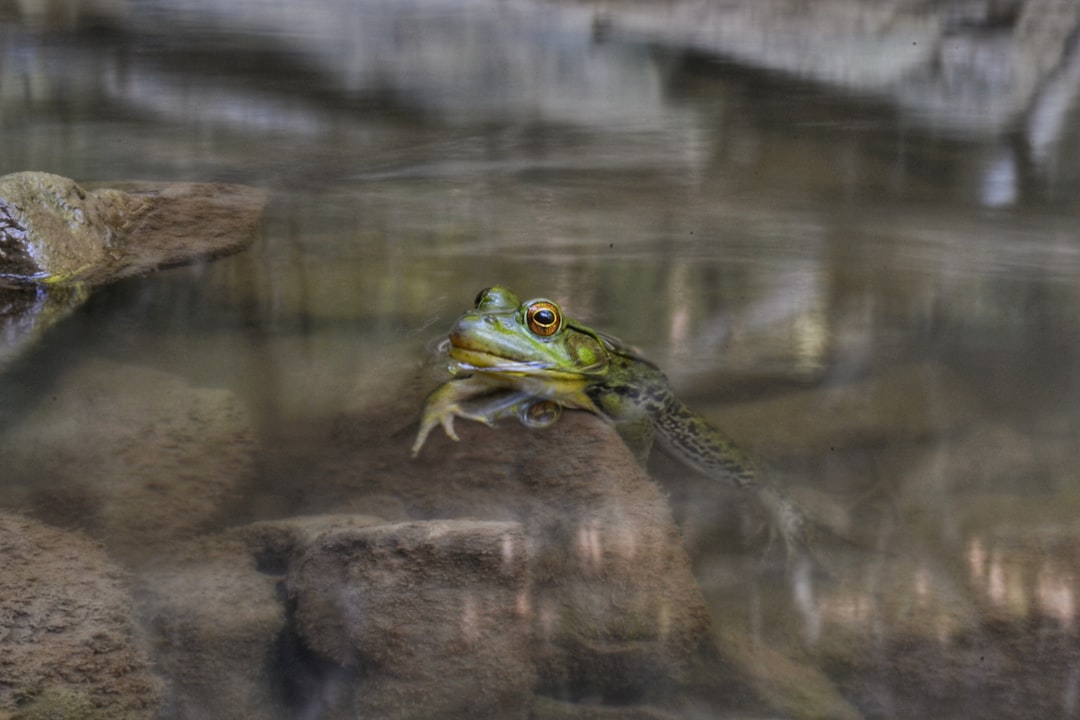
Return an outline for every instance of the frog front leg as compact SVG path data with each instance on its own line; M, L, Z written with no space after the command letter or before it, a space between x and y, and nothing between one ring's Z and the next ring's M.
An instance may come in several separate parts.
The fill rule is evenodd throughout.
M453 427L455 418L460 417L491 425L493 420L481 413L469 411L463 407L463 403L493 391L493 387L490 381L475 375L451 380L438 387L428 396L422 415L419 430L411 451L413 457L417 456L430 433L437 425L441 425L446 435L455 441L460 441Z
M444 384L430 394L422 416L420 429L412 449L413 458L417 456L428 435L436 425L441 425L448 436L455 441L459 440L453 428L453 420L458 417L480 422L492 428L499 420L510 418L517 419L522 425L531 429L541 429L554 424L561 415L561 406L556 402L513 387L505 385L485 376L475 376L453 380Z

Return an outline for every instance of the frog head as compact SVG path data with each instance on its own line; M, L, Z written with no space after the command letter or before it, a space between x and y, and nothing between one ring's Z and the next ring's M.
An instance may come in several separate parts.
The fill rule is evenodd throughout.
M449 333L449 356L462 369L476 372L515 376L536 376L554 379L581 379L602 377L610 366L615 346L607 338L564 315L558 304L545 298L522 301L506 287L494 286L481 291L476 297L474 308L464 313L454 324Z

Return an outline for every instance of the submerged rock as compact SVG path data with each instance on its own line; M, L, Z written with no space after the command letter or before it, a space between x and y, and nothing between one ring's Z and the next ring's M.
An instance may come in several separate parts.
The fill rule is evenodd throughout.
M172 557L138 574L137 611L151 644L155 663L168 680L168 712L162 717L179 719L212 718L234 720L277 717L274 688L281 680L274 676L279 641L286 624L285 607L277 590L278 578L258 571L256 560L248 545L234 535L224 534L181 545Z
M665 500L610 429L589 417L572 414L557 433L505 433L495 443L490 429L462 425L463 438L484 441L450 446L442 439L432 443L428 461L408 462L408 437L393 436L383 407L340 429L348 447L341 464L314 469L297 479L307 497L294 509L313 515L257 523L193 542L192 561L173 568L166 557L142 576L145 616L158 640L158 660L172 681L177 717L265 717L272 706L288 716L411 718L442 717L527 717L537 696L570 700L585 698L613 707L666 698L687 679L692 657L710 642L708 616ZM411 517L390 522L366 516L337 514L341 509L379 505ZM234 671L213 672L205 668L237 668L239 692L222 687ZM554 448L560 447L559 462L549 462Z
M703 600L666 500L608 425L583 413L566 413L553 428L533 433L510 421L496 431L473 423L459 423L460 444L432 435L417 461L402 462L412 438L386 423L384 418L403 416L403 411L382 407L339 422L340 457L328 457L319 472L322 480L303 489L303 511L314 513L366 503L368 498L395 497L415 521L456 518L521 524L528 555L528 588L522 600L533 639L531 657L538 671L537 693L561 699L592 698L616 704L629 704L682 683L694 654L709 643L709 623Z
M292 557L303 550L314 536L325 530L361 527L381 520L360 516L327 516L260 522L178 544L150 566L141 568L136 578L138 615L151 641L155 662L168 681L167 717L179 720L211 717L221 720L285 717L311 717L307 709L325 704L321 694L334 694L321 683L317 692L304 693L310 677L323 669L316 663L309 663L291 628L292 606L285 601L284 574Z
M424 718L428 717L525 718L536 675L530 652L530 631L526 539L518 523L447 520L388 524L326 532L313 539L289 571L289 595L295 604L296 632L307 647L344 667L359 669L363 674L335 717Z
M60 525L78 527L104 542L117 556L136 561L153 556L177 541L204 532L227 513L255 472L255 437L246 410L231 391L192 387L179 377L156 370L90 359L60 379L46 400L0 438L0 463L5 481L0 487L0 506L23 508L38 519Z
M0 512L0 717L100 720L128 720L156 718L164 697L162 682L152 673L150 660L135 639L130 598L123 574L94 542L79 533L61 531L17 516Z
M323 717L330 718L525 717L535 681L525 597L527 559L519 524L463 521L387 523L378 518L356 515L328 515L261 522L191 541L139 575L139 613L154 644L156 661L169 680L169 718Z

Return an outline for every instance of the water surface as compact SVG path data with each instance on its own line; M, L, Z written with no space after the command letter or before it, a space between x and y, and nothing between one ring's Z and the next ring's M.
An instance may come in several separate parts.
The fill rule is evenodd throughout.
M631 343L666 370L681 393L787 483L838 512L864 550L853 571L830 583L757 567L761 546L733 492L657 459L651 471L669 500L722 645L766 645L814 675L865 717L1072 717L1080 690L1080 659L1075 650L1079 569L1077 552L1080 313L1080 142L1073 103L1050 138L1031 134L1031 115L992 132L948 113L913 113L893 103L635 39L608 38L577 11L509 4L499 12L470 2L403 6L369 3L297 15L273 4L147 4L66 27L28 18L0 23L0 170L47 170L83 181L134 179L237 182L273 192L256 246L233 258L127 280L103 289L0 375L0 440L43 435L41 410L73 390L65 380L89 361L164 373L195 388L231 392L246 415L256 459L254 473L202 532L289 516L322 481L319 468L341 450L333 434L341 419L385 411L385 424L408 436L423 393L439 382L424 357L480 289L495 283L558 300L573 316ZM51 506L41 488L57 481L26 459L5 469L6 505L68 526L86 526L79 508ZM770 700L769 679L744 666L732 671L760 712L800 713ZM135 403L148 385L112 380L96 401ZM746 706L704 692L700 717L732 717Z

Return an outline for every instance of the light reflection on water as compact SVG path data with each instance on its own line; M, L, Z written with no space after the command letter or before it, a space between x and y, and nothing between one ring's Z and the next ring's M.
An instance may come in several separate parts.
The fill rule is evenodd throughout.
M1032 706L1031 714L1075 712L1080 662L1073 651L1080 566L1075 552L1078 306L1076 131L1073 59L1029 118L1028 147L1009 136L944 133L958 118L901 114L879 97L871 102L623 39L598 38L588 13L513 3L497 14L473 3L406 7L365 3L320 13L288 4L131 9L110 20L110 33L61 34L62 43L11 24L0 26L0 131L25 141L0 146L0 168L49 170L87 181L129 177L242 181L274 190L262 239L243 256L105 287L0 377L4 506L109 538L118 531L94 483L135 470L121 457L71 457L83 427L109 415L70 380L90 357L118 418L163 411L133 366L160 371L199 392L226 392L249 418L257 468L198 520L199 533L304 513L422 514L419 499L394 496L395 480L410 474L404 440L436 373L423 366L428 347L483 287L497 283L558 300L573 315L636 346L667 371L681 392L792 486L820 494L867 550L831 584L798 569L759 576L756 520L731 493L658 461L651 468L679 526L732 675L759 695L755 710L793 713L768 687L821 681L867 717L949 715L956 702L998 717L994 693L1010 672L965 665L969 645L1015 660L1042 637L1052 646L1024 679L1056 703ZM610 594L639 601L662 647L676 642L685 610L653 589L605 585L613 569L652 563L637 511L614 502L597 508L568 501L563 543L593 619ZM553 588L525 586L508 593L513 609L546 644L559 645L568 612ZM490 598L469 590L451 620L467 646L483 640ZM920 694L912 663L969 680ZM486 517L483 494L452 499L456 517ZM435 470L452 498L469 473L449 465ZM498 545L504 576L520 561L509 534ZM378 502L354 487L359 477L381 488ZM525 431L507 422L484 445ZM542 456L545 465L580 467L557 453ZM721 713L736 710L690 682ZM371 417L398 435L372 435ZM178 20L174 31L152 30L163 19Z

